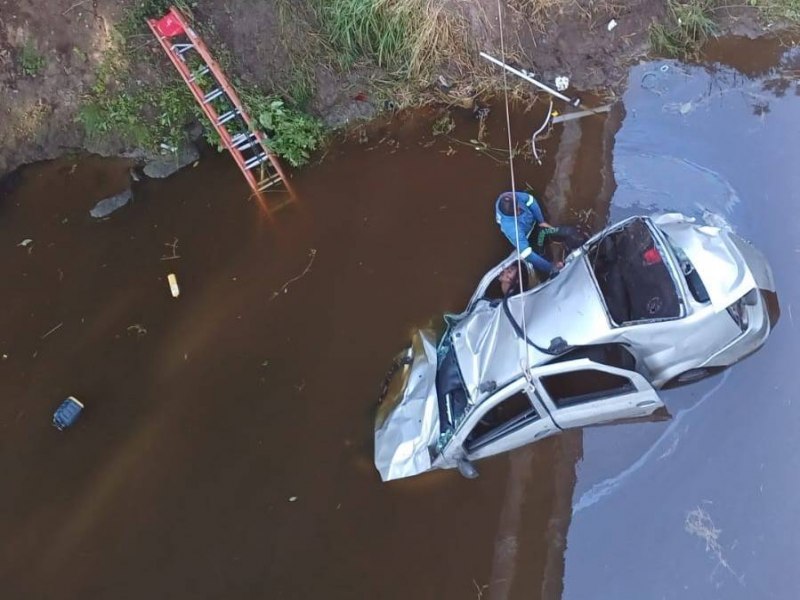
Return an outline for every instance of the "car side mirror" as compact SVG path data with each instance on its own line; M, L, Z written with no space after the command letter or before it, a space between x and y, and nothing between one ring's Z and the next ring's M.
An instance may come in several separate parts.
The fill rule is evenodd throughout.
M464 477L468 479L476 479L479 474L477 470L474 466L469 460L464 457L457 460L457 467L460 474Z

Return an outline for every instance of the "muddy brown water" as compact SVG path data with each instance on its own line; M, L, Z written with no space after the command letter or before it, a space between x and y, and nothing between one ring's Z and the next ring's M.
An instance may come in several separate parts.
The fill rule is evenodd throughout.
M199 165L167 180L136 183L134 202L100 223L87 216L95 201L119 191L129 177L125 161L63 160L25 169L0 200L0 273L7 304L0 318L0 589L7 598L528 598L649 596L688 597L684 584L654 574L643 539L665 539L659 557L674 569L696 564L691 597L715 597L713 590L739 588L713 554L717 545L728 558L734 539L686 534L684 521L694 508L725 504L719 494L694 490L690 483L705 474L707 456L722 456L735 441L718 432L712 447L699 433L717 418L727 428L749 422L744 399L732 416L703 416L715 397L734 395L733 382L755 398L762 388L743 384L759 368L775 373L776 352L794 348L786 317L766 348L722 377L668 395L672 421L600 428L556 438L477 464L482 477L469 482L448 471L382 485L372 464L372 418L381 377L412 329L464 304L482 273L509 251L493 221L493 198L508 186L508 168L473 143L479 126L468 113L455 112L456 128L448 138L430 135L435 113L404 117L332 147L323 163L294 178L299 203L270 222L250 200L235 168L225 156L204 156ZM698 212L681 177L696 183L715 208L767 251L789 302L797 290L785 286L799 254L783 254L771 233L789 226L756 210L751 182L771 186L764 172L787 173L786 142L763 146L764 157L722 169L736 138L719 142L700 125L715 122L718 134L732 117L745 129L761 126L753 112L727 113L731 105L705 102L680 110L691 94L675 82L728 90L746 81L762 88L783 55L778 44L750 49L746 72L656 63L635 68L631 82L645 81L610 114L559 126L543 144L544 165L517 160L517 186L534 190L552 220L598 227L632 212L674 208ZM692 493L675 504L667 527L652 508L657 478L638 475L666 466L668 494ZM70 393L88 406L77 425L62 434L50 427L52 411ZM541 108L513 113L514 138L522 144L541 121ZM771 118L786 107L777 129L796 126L796 97L770 98ZM710 513L724 533L758 503L748 494L748 505ZM504 114L494 106L486 141L492 148L505 146ZM750 490L762 459L741 462ZM182 295L171 299L165 275L176 273ZM787 490L788 470L775 471L775 489ZM718 157L691 154L697 148L720 149ZM738 41L719 55L734 63ZM717 485L726 490L740 480L732 476ZM774 521L796 522L786 509ZM672 438L690 428L698 438ZM800 189L781 182L775 193Z
M0 501L0 584L6 597L462 598L485 592L493 568L498 525L502 518L514 546L523 521L525 566L514 579L514 586L537 587L548 569L559 588L561 555L548 556L549 518L559 511L567 523L576 437L546 441L525 459L530 481L507 491L508 457L483 462L481 479L469 483L450 471L383 486L372 464L372 420L380 381L394 354L407 342L410 331L449 310L460 310L483 272L509 252L493 221L493 198L508 185L508 170L494 151L475 150L479 124L466 112L456 113L456 128L448 138L431 136L434 114L395 119L391 126L371 128L367 138L334 145L323 165L303 171L293 180L299 201L270 222L248 196L237 171L225 156L205 156L200 165L166 180L135 183L135 201L101 222L87 215L94 203L125 186L129 165L123 161L63 160L25 169L0 205L6 308L0 317L0 471L4 483ZM599 198L603 158L576 146L575 162L593 173L562 193L561 218L596 226L607 219L608 198ZM541 194L555 170L556 136L542 145L549 155L542 168L518 160L517 181ZM48 424L59 401L71 393L87 404L76 427L60 434ZM577 129L592 146L608 145L616 121L603 116ZM495 148L505 144L504 117L496 106L485 142ZM542 117L540 109L515 114L515 132L521 141ZM176 273L181 297L171 298L165 276Z

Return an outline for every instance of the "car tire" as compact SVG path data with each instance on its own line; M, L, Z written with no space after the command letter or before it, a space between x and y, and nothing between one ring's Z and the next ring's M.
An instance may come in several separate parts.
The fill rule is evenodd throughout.
M666 389L670 389L694 383L718 373L722 369L717 367L701 367L699 368L691 369L682 373L671 380L664 386Z

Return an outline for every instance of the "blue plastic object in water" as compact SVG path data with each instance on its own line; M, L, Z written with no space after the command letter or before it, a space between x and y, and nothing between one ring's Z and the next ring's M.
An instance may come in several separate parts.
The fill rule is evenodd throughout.
M84 407L84 405L74 397L71 396L64 400L55 412L53 416L53 425L60 431L74 424L78 418Z

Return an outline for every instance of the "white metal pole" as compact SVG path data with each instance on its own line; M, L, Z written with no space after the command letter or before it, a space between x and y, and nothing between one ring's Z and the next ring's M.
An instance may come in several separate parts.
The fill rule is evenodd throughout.
M508 65L501 61L484 52L480 52L480 56L505 69L523 79L531 83L550 94L569 103L569 104L577 106L579 104L579 100L574 100L552 88L536 80L525 73Z

